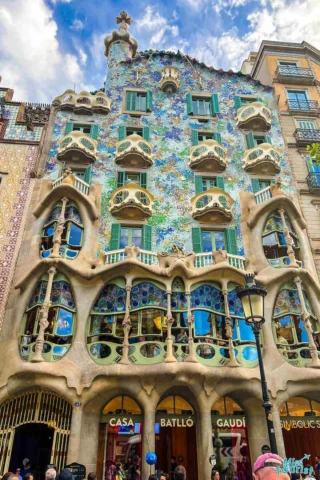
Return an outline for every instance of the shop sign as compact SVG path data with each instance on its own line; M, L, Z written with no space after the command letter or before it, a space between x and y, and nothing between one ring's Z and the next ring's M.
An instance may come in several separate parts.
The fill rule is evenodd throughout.
M246 427L246 421L245 417L241 418L228 418L225 417L221 418L214 419L216 420L215 425L220 428L239 428Z
M195 424L194 423L193 419L189 418L188 419L182 418L164 418L160 419L160 426L163 427L191 427Z
M283 428L287 430L293 429L312 428L320 428L320 420L281 420L281 428Z
M116 418L111 418L109 421L110 426L114 427L115 426L127 427L128 426L134 426L134 422L133 422L132 418L127 418L125 417L121 418L117 417L119 418L114 417Z

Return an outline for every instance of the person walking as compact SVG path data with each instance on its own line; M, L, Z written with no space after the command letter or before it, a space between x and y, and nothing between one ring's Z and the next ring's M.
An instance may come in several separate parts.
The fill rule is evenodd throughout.
M19 480L22 480L21 473L21 468L17 468L15 473L18 477Z
M213 469L211 473L211 480L220 480L220 474L218 470Z
M178 465L180 466L177 466L174 472L174 480L186 480L186 470L182 465ZM182 460L184 459L181 456ZM178 461L180 461L179 458Z

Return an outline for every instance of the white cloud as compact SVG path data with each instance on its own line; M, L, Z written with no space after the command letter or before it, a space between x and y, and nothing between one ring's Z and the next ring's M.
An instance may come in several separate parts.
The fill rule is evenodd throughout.
M155 8L154 6L148 5L146 9L144 16L136 20L136 27L138 31L151 32L152 34L150 41L151 46L158 48L168 40L167 36L177 37L179 34L179 27L176 25L170 25L168 20L161 15ZM175 17L177 14L175 11Z
M88 57L86 53L80 48L79 51L79 56L80 62L82 65L86 65L87 61L87 57Z
M74 30L78 31L83 29L84 27L84 23L79 19L74 19L72 25L69 27L73 30Z
M54 4L61 3L67 3L67 4L72 2L74 0L52 0L50 1Z
M165 18L160 15L160 13L155 11L155 7L154 7L150 5L146 7L146 11L144 16L137 20L136 25L139 30L144 29L152 30L165 26L167 22Z
M69 53L65 54L61 52L57 36L58 27L52 16L52 10L46 5L45 0L1 0L0 15L0 55L1 73L3 78L2 85L15 89L15 99L51 102L55 96L61 94L65 89L70 88L76 83L81 86L83 75L76 56Z

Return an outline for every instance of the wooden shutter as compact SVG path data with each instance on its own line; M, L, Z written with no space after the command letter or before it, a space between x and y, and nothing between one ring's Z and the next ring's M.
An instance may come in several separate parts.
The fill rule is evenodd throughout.
M256 144L253 132L251 131L247 134L246 139L246 141L248 149L254 148L256 145Z
M144 225L142 228L142 249L149 251L152 251L152 227L149 225Z
M95 124L91 126L90 133L91 138L95 139L96 141L98 138L99 130L99 126L96 124Z
M221 134L219 133L213 133L213 137L215 141L217 141L220 145L221 143Z
M85 171L85 179L84 177L85 182L89 184L91 183L92 169L92 165L90 165Z
M111 227L111 233L110 250L118 250L120 247L120 241L121 225L119 224L112 224Z
M142 132L142 136L146 141L150 141L150 128L148 127L143 127Z
M70 122L69 121L66 125L65 133L66 135L71 132L73 131L74 123Z
M122 187L124 186L125 182L125 172L121 171L119 173L118 171L117 180L117 188Z
M198 131L196 130L191 130L191 137L192 145L198 145L199 141L198 136Z
M236 236L236 232L234 228L229 228L225 230L225 234L227 247L227 252L231 254L236 255L238 254L237 241Z
M253 193L255 193L259 192L261 188L260 189L260 184L259 179L253 178L252 177L251 181Z
M200 253L203 251L202 242L202 232L201 228L197 227L193 227L195 228L192 228L192 235L193 249L194 253Z
M202 177L200 176L195 176L195 190L196 194L201 193L203 190L202 181Z
M220 113L219 105L218 96L217 94L213 94L210 99L211 114L214 115L218 113Z
M146 110L147 112L151 112L152 110L152 92L151 90L147 90L146 95Z
M267 135L265 136L264 137L264 143L271 144L272 144L271 137Z
M129 111L131 111L132 106L131 108L132 100L131 102L133 92L126 92L126 110Z
M143 188L147 189L148 180L148 176L147 172L143 172L145 173L140 173L140 186Z
M217 176L216 179L216 183L217 187L221 189L222 190L224 190L224 177L222 176Z
M118 140L121 141L125 139L127 135L126 128L125 126L120 126L118 129Z
M137 97L137 92L136 92L128 91L130 92L126 92L126 110L129 111L136 111Z
M193 109L192 94L188 93L186 96L187 110L187 114L189 115L193 115Z
M237 110L242 107L241 97L240 96L236 96L234 97L235 107Z

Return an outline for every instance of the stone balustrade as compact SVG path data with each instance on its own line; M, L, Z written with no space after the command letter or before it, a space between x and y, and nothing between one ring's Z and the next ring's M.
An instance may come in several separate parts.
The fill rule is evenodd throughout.
M268 143L263 143L258 145L251 149L246 150L243 161L243 168L247 171L252 173L265 174L272 174L279 173L281 168L280 165L280 154L275 147Z
M105 93L100 91L94 94L92 94L87 91L83 91L78 94L72 90L68 89L61 95L56 97L53 102L53 105L60 107L61 110L71 110L79 114L91 114L95 113L106 114L110 112L111 106L111 100Z
M191 199L191 214L194 219L203 222L209 222L222 223L231 221L233 217L232 212L232 206L234 202L230 195L217 187L214 187L204 192L201 192Z
M70 162L82 164L86 164L95 162L97 155L97 141L86 134L80 131L72 131L63 137L60 143L57 154L57 158L58 160L66 163Z
M153 145L139 135L133 134L118 142L116 146L115 162L123 167L147 168L153 165Z
M111 195L109 212L116 217L121 219L123 218L133 220L140 220L148 218L152 215L152 211L154 196L147 190L134 183L130 183L122 187L117 188Z
M225 148L221 146L218 142L212 139L208 139L190 148L190 152L189 167L194 170L197 170L209 172L220 172L226 169L228 163L227 158L227 152Z
M266 107L261 101L256 101L249 104L245 105L237 110L237 125L239 128L243 128L255 131L262 131L269 130L271 126L271 113L270 109Z

